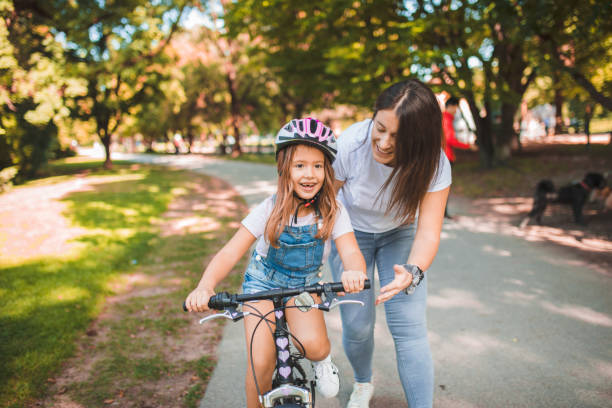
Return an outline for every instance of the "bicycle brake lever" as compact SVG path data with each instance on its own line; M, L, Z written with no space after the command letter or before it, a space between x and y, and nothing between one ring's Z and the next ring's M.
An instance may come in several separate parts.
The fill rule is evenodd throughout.
M338 301L336 298L334 298L329 307L329 311L330 310L342 304L358 304L362 306L365 306L364 302L357 300L342 300Z
M223 313L219 313L207 316L199 320L200 325L201 324L208 320L211 320L215 318L224 318L232 320L235 322L250 314L250 312L238 312L234 309L233 311L227 310L226 309Z

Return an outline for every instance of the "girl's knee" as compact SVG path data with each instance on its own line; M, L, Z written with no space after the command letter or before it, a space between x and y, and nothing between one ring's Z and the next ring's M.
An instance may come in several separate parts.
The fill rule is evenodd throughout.
M323 359L328 356L331 350L331 345L329 339L325 336L307 336L309 337L299 339L302 345L305 349L307 358L314 361L318 361Z

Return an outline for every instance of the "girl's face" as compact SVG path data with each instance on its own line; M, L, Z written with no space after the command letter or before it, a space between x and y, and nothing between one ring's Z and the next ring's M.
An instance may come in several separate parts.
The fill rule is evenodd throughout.
M309 199L313 198L323 185L325 177L324 165L325 159L323 152L315 147L311 147L306 145L301 144L296 146L291 163L291 169L290 174L293 190L301 199Z
M395 110L379 110L373 120L372 141L372 150L374 159L378 162L385 165L391 165L394 159L396 142L396 136L399 125L399 121L394 111Z

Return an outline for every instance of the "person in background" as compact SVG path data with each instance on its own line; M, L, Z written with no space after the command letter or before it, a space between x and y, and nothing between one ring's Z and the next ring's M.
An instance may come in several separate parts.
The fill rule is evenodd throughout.
M458 108L459 100L452 95L446 102L442 118L444 137L444 149L447 157L452 166L456 159L453 148L468 149L472 148L469 144L463 143L456 138L454 126L454 118ZM452 217L448 211L448 203L446 204L444 215L445 218L452 219Z

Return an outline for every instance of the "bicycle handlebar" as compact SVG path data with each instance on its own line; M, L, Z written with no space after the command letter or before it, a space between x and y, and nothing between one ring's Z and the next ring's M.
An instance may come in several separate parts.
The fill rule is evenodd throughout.
M226 292L222 292L215 295L210 298L208 303L209 309L221 310L230 307L235 307L244 302L259 300L271 300L277 297L288 297L298 295L303 292L314 293L320 295L325 292L342 292L344 289L342 282L332 282L330 283L316 284L307 286L303 286L295 288L282 288L259 292L252 294L230 294ZM364 283L364 289L368 289L371 287L370 280L366 279ZM183 301L183 310L188 311L185 303Z

